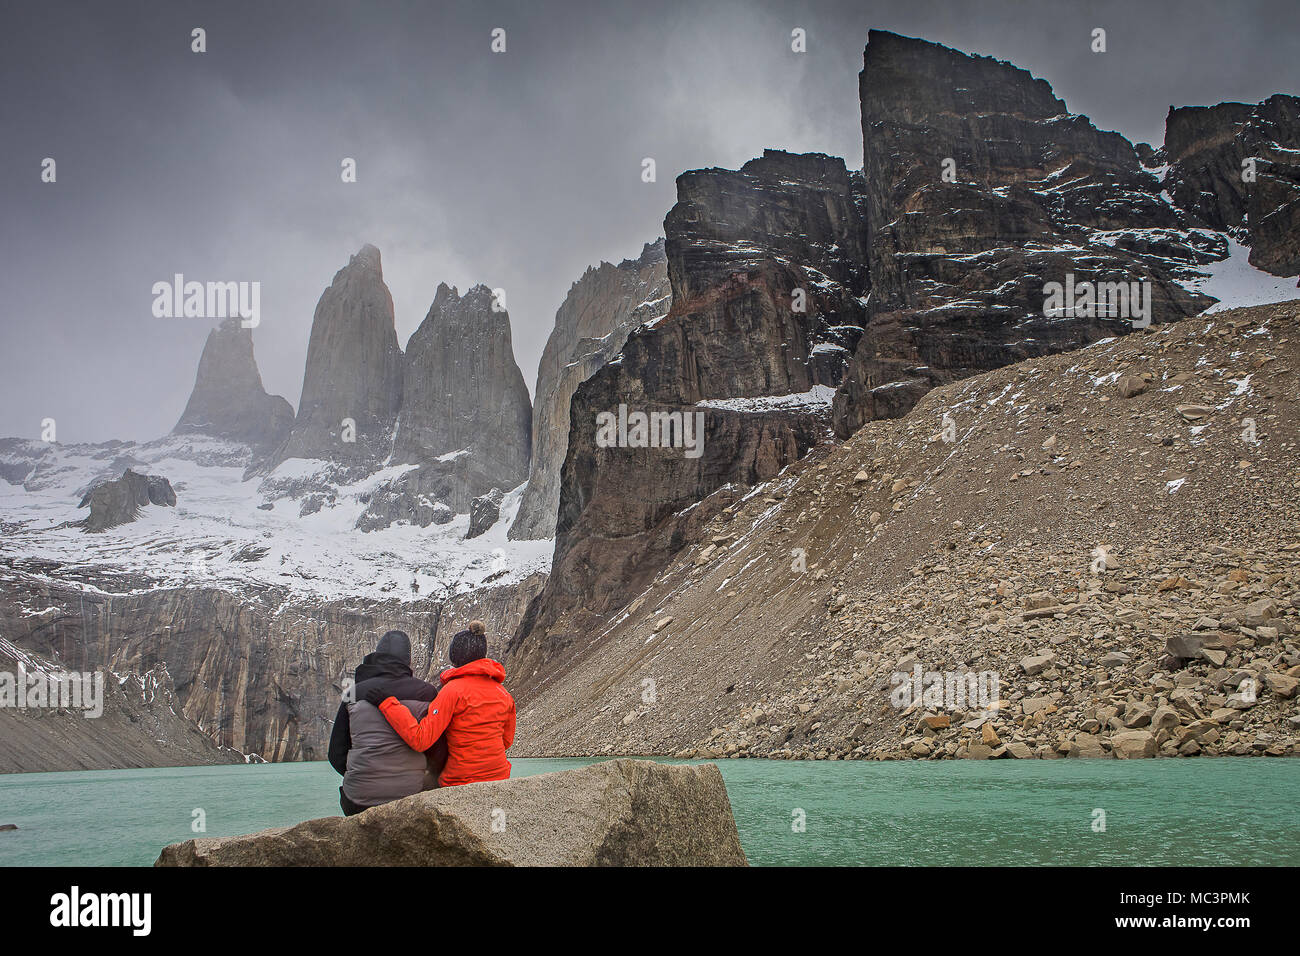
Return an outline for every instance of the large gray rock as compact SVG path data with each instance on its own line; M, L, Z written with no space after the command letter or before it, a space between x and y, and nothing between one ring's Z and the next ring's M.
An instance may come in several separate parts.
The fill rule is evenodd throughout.
M335 277L318 302L310 335L301 398L292 431L275 456L273 464L292 458L374 462L386 457L390 449L392 429L402 402L402 353L396 336L392 298L383 279L379 249L366 244ZM344 440L343 419L355 422L355 441Z
M287 436L294 422L294 409L284 397L270 395L265 391L254 355L251 329L242 328L239 318L230 318L209 333L200 359L194 387L185 409L173 430L174 434L197 433L244 443L264 454L273 451Z
M176 505L176 495L168 480L163 476L146 475L127 469L120 478L98 484L83 495L78 507L90 507L90 514L81 524L85 532L99 532L136 520L142 508L149 505L168 507Z
M389 527L395 524L409 524L419 527L427 527L432 524L446 524L452 520L454 513L450 507L418 489L419 476L406 474L399 477L377 489L373 492L365 510L354 524L357 530L367 532Z
M1217 652L1222 653L1232 649L1235 641L1218 633L1203 633L1188 632L1167 638L1165 651L1173 660L1175 666L1182 667L1189 661L1197 659L1212 660Z
M470 521L466 536L467 539L478 537L490 529L500 518L500 508L504 495L499 489L494 489L487 494L473 500L470 509Z
M440 283L427 316L408 341L404 369L402 409L393 444L393 461L421 465L421 490L433 492L460 514L468 510L471 500L495 488L513 489L527 479L530 453L532 409L528 391L513 354L509 316L505 310L493 311L493 290L478 284L461 297L456 289Z
M663 239L645 246L640 257L614 265L608 262L587 270L571 288L555 317L555 324L539 362L533 407L532 448L529 480L508 537L512 539L554 538L560 495L560 475L568 444L571 399L579 386L620 352L631 330L667 315L671 299Z
M164 847L155 866L443 866L474 865L581 866L745 866L745 859L722 777L715 765L684 766L623 759L556 773L428 791L349 817L331 817L234 838L202 838Z

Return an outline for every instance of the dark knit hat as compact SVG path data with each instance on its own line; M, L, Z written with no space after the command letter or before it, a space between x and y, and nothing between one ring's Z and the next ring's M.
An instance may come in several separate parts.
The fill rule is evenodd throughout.
M472 620L467 629L457 632L452 638L448 652L449 660L454 667L460 667L487 656L486 626L481 620Z

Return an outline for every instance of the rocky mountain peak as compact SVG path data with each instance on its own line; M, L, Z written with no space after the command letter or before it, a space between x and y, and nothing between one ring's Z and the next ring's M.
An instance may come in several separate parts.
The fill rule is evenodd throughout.
M928 115L937 106L960 116L980 112L995 112L1034 121L1048 119L1068 112L1065 103L1055 95L1049 83L1008 62L991 57L964 53L941 44L873 28L868 33L860 90L865 108L867 97L878 93L894 104L914 103Z
M1278 276L1293 276L1300 272L1300 98L1279 93L1256 105L1229 102L1203 107L1171 108L1166 120L1165 156L1170 166L1164 182L1174 201L1212 229L1229 231L1251 247L1250 264Z
M350 257L349 266L373 270L382 278L382 263L380 250L372 244L365 243L357 253Z
M392 297L383 279L379 250L368 243L337 273L316 306L308 348L301 399L292 432L275 456L277 462L293 457L342 461L379 461L387 455L402 396L402 354L396 335Z
M1134 317L1155 324L1196 314L1212 302L1185 287L1200 266L1228 254L1224 239L1193 232L1188 215L1162 197L1160 180L1141 165L1136 148L1118 133L1100 131L1084 116L1071 114L1047 82L1003 61L962 53L934 43L874 30L869 36L859 81L864 152L865 208L871 231L872 316L835 404L836 431L844 438L869 419L902 415L933 385L1131 330ZM1072 277L1089 282L1140 283L1149 294L1144 316L1046 315L1044 286Z
M254 355L251 329L243 328L238 318L228 318L209 333L199 363L194 388L173 434L198 433L244 443L263 453L271 451L287 436L294 420L293 408L284 397L270 395L265 391Z
M442 308L447 302L452 301L459 300L460 296L457 287L451 286L444 282L439 282L435 292L432 308Z
M663 261L665 257L664 248L665 239L661 237L651 242L644 244L641 254L634 262L637 267L641 268L659 261ZM625 267L631 260L624 260L620 265Z
M619 353L632 330L665 317L671 300L664 239L645 244L639 257L587 268L582 277L573 284L559 310L538 367L533 408L531 468L527 487L509 534L512 539L549 538L555 536L560 493L560 475L569 443L571 399L579 386Z
M477 283L462 296L456 288L440 283L426 318L408 340L403 373L403 402L393 444L393 461L420 464L420 492L437 496L459 512L467 510L471 501L494 488L513 489L527 478L531 439L531 403L523 376L515 362L508 311L494 309L494 294L488 286Z
M684 172L677 180L678 201L665 218L666 246L675 315L692 309L694 300L735 272L753 270L761 264L803 263L854 295L865 294L868 284L865 270L867 234L850 174L842 159L817 153L796 154L770 149L737 171L714 168ZM814 287L791 275L792 283L784 292L799 287L814 293ZM750 394L763 394L761 386Z

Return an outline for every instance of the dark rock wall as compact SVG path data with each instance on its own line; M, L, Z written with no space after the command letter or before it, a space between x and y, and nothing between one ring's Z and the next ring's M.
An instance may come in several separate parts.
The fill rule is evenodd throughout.
M670 298L663 240L645 246L639 259L590 268L571 288L555 317L555 324L539 363L533 410L532 451L528 484L508 536L514 539L550 538L555 535L560 493L560 473L566 455L572 397L578 386L620 352L631 330L667 314Z
M1213 229L1232 230L1251 246L1250 264L1274 275L1293 276L1300 272L1300 97L1278 94L1257 105L1226 103L1215 106L1172 109L1167 117L1165 153L1170 166L1165 182L1176 203L1193 213ZM1253 180L1244 174L1246 159L1254 159Z
M1133 328L1128 319L1080 318L1064 320L1044 315L1044 285L1072 273L1079 282L1147 281L1151 289L1151 322L1159 323L1198 313L1212 301L1177 284L1196 266L1227 254L1223 242L1186 231L1194 222L1160 198L1161 182L1143 166L1134 147L1120 134L1098 130L1086 117L1071 114L1045 81L1004 62L881 31L870 32L860 86L867 218L871 229L872 316L849 375L836 402L836 430L843 438L870 419L902 415L931 386L1034 356L1078 347Z
M324 459L347 462L372 462L384 459L390 450L394 423L401 406L403 368L402 353L396 337L392 298L384 281L379 250L367 244L337 274L317 304L308 347L302 394L292 432L275 457L276 463L289 458ZM343 441L343 419L356 422L355 442Z

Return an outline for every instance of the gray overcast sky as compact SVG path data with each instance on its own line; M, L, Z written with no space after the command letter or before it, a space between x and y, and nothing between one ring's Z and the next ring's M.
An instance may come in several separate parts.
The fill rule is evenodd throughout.
M60 441L154 438L170 429L184 406L210 321L153 318L151 285L182 271L189 279L261 281L263 322L253 335L265 385L297 405L312 313L322 289L364 241L380 247L402 345L424 317L438 283L505 287L519 363L530 385L557 306L587 265L631 257L660 233L681 170L710 166L735 168L767 147L827 152L862 165L856 79L869 27L888 29L1011 61L1048 81L1072 109L1133 139L1160 144L1168 106L1259 100L1275 92L1300 93L1300 17L1297 2L1033 2L725 2L286 2L5 2L0 18L0 397L0 435L39 436L41 418L55 417ZM358 160L358 184L340 182L341 158ZM1090 31L1107 28L1109 52L1090 53ZM190 30L205 27L209 52L190 53ZM492 28L507 29L507 53L489 52ZM40 183L41 160L57 159L57 184ZM808 53L789 51L793 27L807 30ZM658 182L641 182L641 159L656 158Z

